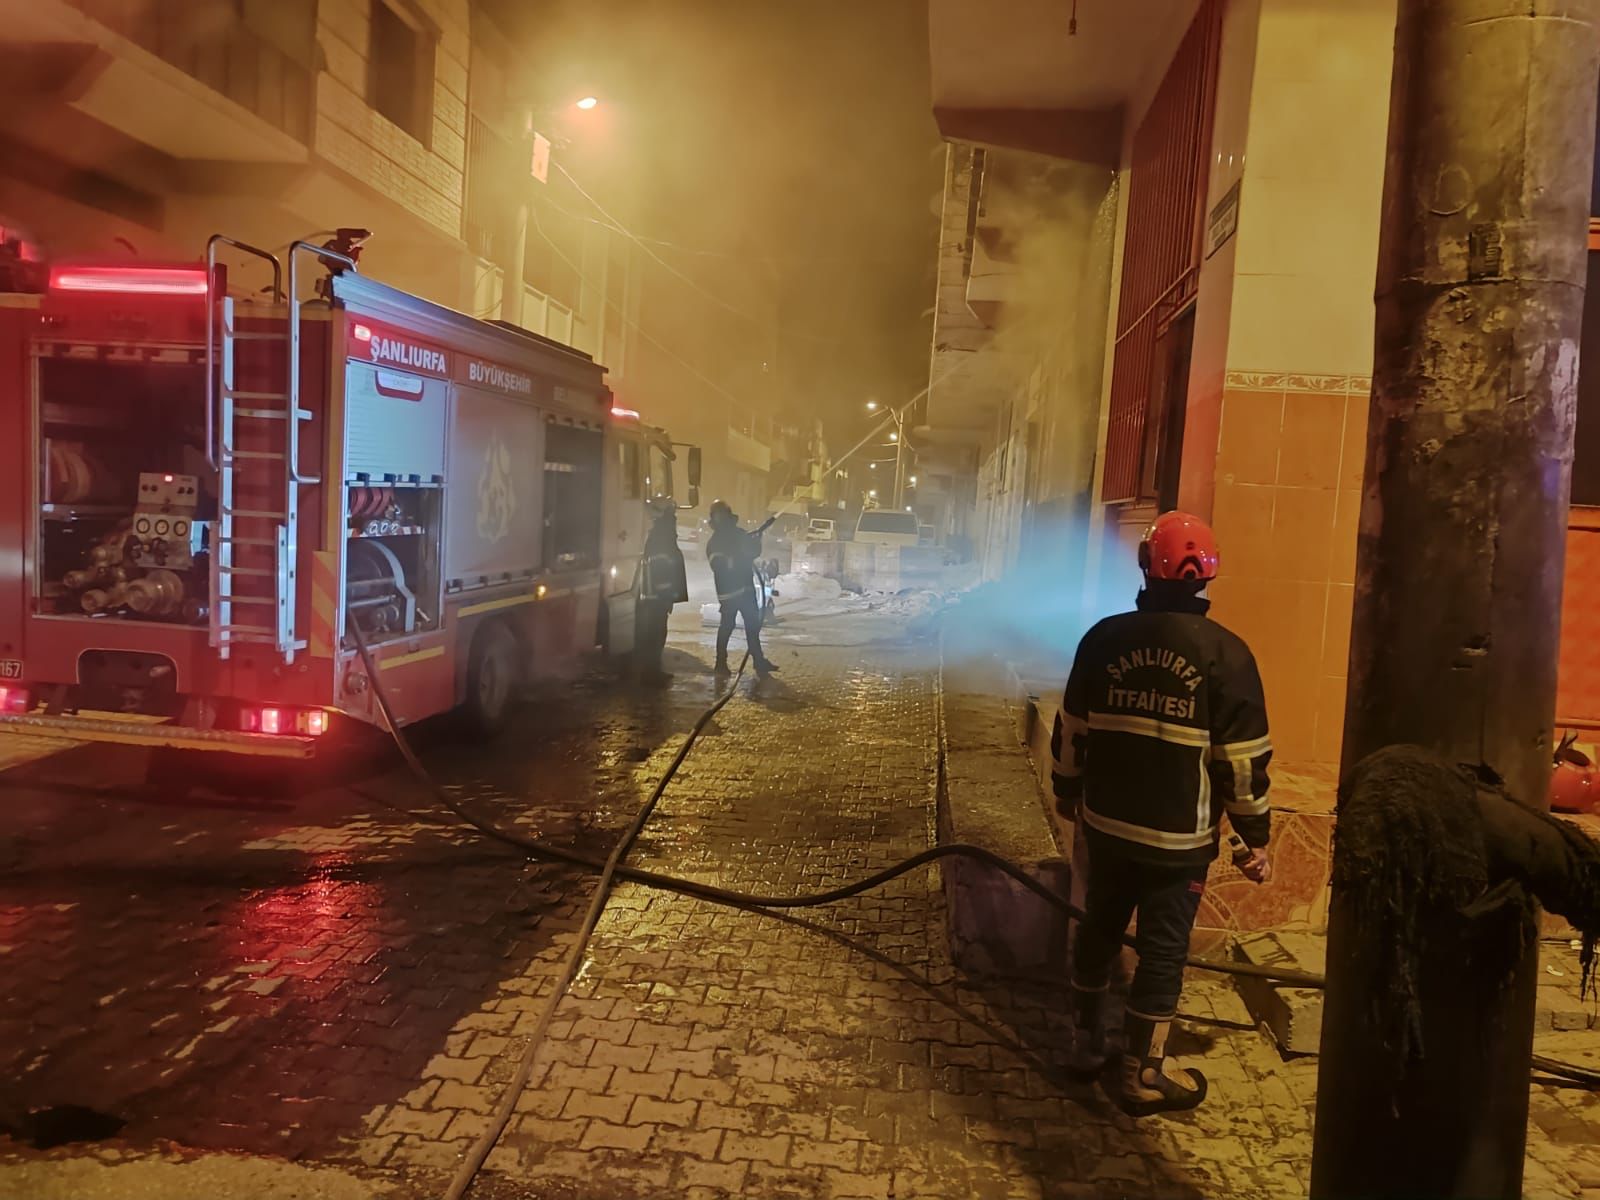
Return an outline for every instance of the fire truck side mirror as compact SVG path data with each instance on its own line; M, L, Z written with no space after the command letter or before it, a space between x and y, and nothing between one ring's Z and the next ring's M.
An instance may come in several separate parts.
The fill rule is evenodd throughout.
M686 509L693 509L698 507L699 503L699 494L700 490L697 485L689 485L687 504L680 506Z
M687 468L688 482L692 490L697 490L701 482L702 462L702 455L701 448L697 446L691 446L688 450Z

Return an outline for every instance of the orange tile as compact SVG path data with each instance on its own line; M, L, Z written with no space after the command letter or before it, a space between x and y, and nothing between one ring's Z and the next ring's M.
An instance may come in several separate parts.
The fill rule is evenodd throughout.
M1331 488L1336 485L1340 475L1343 429L1348 398L1343 394L1309 393L1286 394L1277 480L1280 486Z
M1339 760L1342 743L1346 694L1346 678L1340 676L1324 676L1320 679L1316 705L1316 724L1313 746L1314 758L1320 762L1335 762Z
M1275 755L1291 761L1318 761L1316 751L1316 689L1314 681L1301 681L1296 684L1267 693L1267 704Z
M1271 484L1276 482L1285 397L1281 391L1263 392L1230 389L1224 392L1217 464L1218 480L1241 484Z
M1347 673L1353 608L1353 586L1335 583L1329 587L1323 641L1321 671L1323 675L1343 676Z
M1179 480L1178 508L1209 519L1218 466L1219 436L1223 399L1220 389L1201 395L1190 394L1186 408Z
M1229 627L1245 641L1254 654L1263 679L1286 679L1292 667L1293 616L1289 607L1286 584L1282 581L1261 581L1256 592L1257 602L1250 611L1238 614Z
M1341 488L1337 494L1335 518L1329 570L1329 579L1336 584L1354 584L1362 493L1359 489Z
M1332 490L1297 487L1281 487L1275 496L1272 533L1269 552L1270 560L1266 570L1269 577L1325 582L1329 578L1336 503L1336 493Z
M1218 480L1214 499L1212 523L1217 535L1220 559L1219 574L1229 577L1266 578L1269 572L1275 487L1229 483Z
M1230 614L1248 608L1248 602L1245 598L1249 590L1256 582L1235 577L1221 576L1209 584L1206 590L1206 596L1211 602L1211 615L1227 625L1227 618L1222 614Z
M1342 448L1339 472L1339 486L1347 488L1359 488L1363 482L1370 397L1367 393L1350 394L1346 399Z
M1286 648L1289 660L1298 674L1310 677L1318 674L1322 657L1327 616L1328 586L1322 582L1295 581L1288 585L1286 610L1288 614L1289 628Z

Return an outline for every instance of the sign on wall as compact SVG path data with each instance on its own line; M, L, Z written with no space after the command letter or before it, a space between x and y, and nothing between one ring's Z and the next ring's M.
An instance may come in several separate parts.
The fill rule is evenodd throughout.
M1237 230L1239 210L1240 186L1242 181L1237 180L1212 209L1208 219L1205 257L1209 258L1232 238Z

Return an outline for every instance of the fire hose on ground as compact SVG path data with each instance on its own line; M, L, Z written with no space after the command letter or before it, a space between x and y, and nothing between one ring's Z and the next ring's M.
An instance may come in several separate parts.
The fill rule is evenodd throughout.
M1084 912L1009 860L976 845L955 843L932 847L852 883L824 891L786 896L747 893L624 864L624 860L704 728L732 699L750 660L747 652L726 689L698 718L639 811L605 860L499 828L465 809L437 782L418 757L395 717L375 661L359 628L353 622L348 626L387 728L407 768L437 803L483 836L519 850L532 859L577 868L600 876L592 899L558 982L540 1015L523 1056L496 1109L489 1126L463 1162L446 1194L446 1200L461 1200L505 1128L532 1070L535 1057L559 1004L577 974L614 882L622 880L743 910L782 910L825 906L871 891L926 865L948 858L966 858L998 871L1077 922ZM1186 964L1197 969L1311 989L1323 989L1326 978L1315 973L1189 956ZM1600 1090L1600 1072L1534 1054L1531 1066L1565 1084Z

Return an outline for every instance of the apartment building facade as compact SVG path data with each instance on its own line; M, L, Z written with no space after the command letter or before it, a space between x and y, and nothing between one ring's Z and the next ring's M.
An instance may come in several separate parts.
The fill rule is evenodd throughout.
M0 142L0 223L51 257L125 254L193 261L214 231L280 252L295 238L321 241L340 226L369 229L361 269L396 286L479 317L506 320L577 346L609 364L616 378L626 374L632 261L627 244L588 225L532 224L527 213L561 177L537 179L532 158L536 116L562 98L540 97L501 32L468 0L40 0L13 11L0 32L0 53L8 62L9 115ZM528 239L529 226L550 233Z

